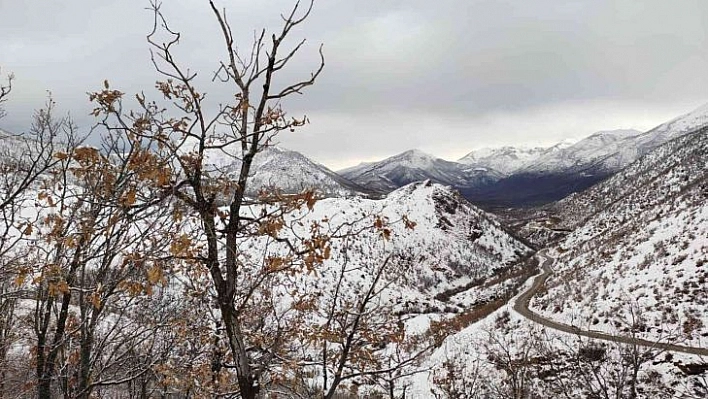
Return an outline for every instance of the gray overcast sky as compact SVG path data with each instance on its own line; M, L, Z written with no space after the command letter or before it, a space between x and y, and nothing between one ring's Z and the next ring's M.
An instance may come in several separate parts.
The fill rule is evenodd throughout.
M505 145L549 145L566 138L578 139L598 130L620 128L647 129L708 102L708 5L702 0L318 0L309 21L291 35L293 40L307 37L308 45L286 77L306 76L317 65L316 48L323 42L327 65L321 79L305 95L286 104L292 115L308 114L312 124L296 133L283 133L282 145L300 151L335 169L416 148L453 160L478 147ZM27 129L32 110L41 105L49 89L63 111L69 111L83 128L92 124L86 92L98 89L104 78L127 93L151 89L157 77L151 66L145 36L153 23L147 0L99 1L78 0L50 1L0 0L0 66L16 75L15 89L0 127L17 132ZM220 58L222 41L206 0L165 0L163 7L173 27L183 33L179 57L206 79ZM241 42L247 45L255 28L278 28L279 14L290 9L292 0L222 0ZM217 99L225 90L210 85L206 91Z

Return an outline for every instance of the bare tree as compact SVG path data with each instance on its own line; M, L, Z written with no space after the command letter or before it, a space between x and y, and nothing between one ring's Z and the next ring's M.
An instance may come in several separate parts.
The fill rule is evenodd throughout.
M8 351L20 335L15 314L16 302L21 298L27 296L23 282L28 272L26 262L28 252L27 237L31 235L39 216L31 211L37 198L37 190L44 181L48 172L60 161L53 157L54 151L70 146L75 137L70 132L70 121L65 118L54 118L55 104L50 96L44 108L35 112L31 127L27 133L15 135L3 134L0 150L0 227L0 308L2 312L0 319L0 388L0 394L5 391L6 373L14 369L7 362ZM0 87L0 103L5 101L11 90L12 74L6 86Z
M540 358L538 351L539 340L535 337L529 336L518 339L511 338L501 335L490 333L486 350L490 362L496 369L504 372L504 377L499 384L491 388L496 398L505 399L525 399L531 397L533 392L535 371ZM539 332L531 332L536 335Z
M482 397L483 393L484 380L482 375L481 364L481 359L477 359L473 362L467 363L456 357L446 355L446 359L438 369L433 371L433 381L434 387L431 387L431 393L438 399L476 399Z
M164 276L169 266L163 261L170 245L162 238L150 234L158 229L166 236L179 229L170 212L164 208L145 206L145 200L154 198L152 191L153 181L162 177L157 163L152 162L145 149L151 143L131 141L108 135L104 137L101 149L79 145L52 154L59 162L49 172L35 192L35 202L38 218L36 225L30 225L22 232L33 242L20 277L32 276L26 284L34 294L35 307L33 329L35 337L34 349L38 398L49 398L61 391L66 398L89 398L95 388L124 384L148 372L154 364L149 361L133 361L135 347L146 348L160 330L167 328L167 322L155 314L148 316L141 311L157 286L165 282ZM68 124L68 136L73 137L73 125Z
M421 357L431 348L432 344L414 337L406 336L404 315L397 316L392 303L382 298L382 294L391 286L393 279L387 278L387 274L395 274L395 258L390 255L371 271L365 269L370 265L352 264L342 261L336 282L330 292L326 292L325 305L320 308L322 323L313 326L309 339L320 354L318 375L323 381L323 398L328 399L334 398L342 384L354 380L360 383L380 384L392 399L395 395L397 383L406 377L421 371L416 366ZM370 276L368 281L355 278L362 274Z
M249 203L245 195L254 157L272 142L279 131L293 129L304 124L306 119L288 118L280 105L281 101L313 84L325 65L321 54L319 65L309 78L275 89L274 77L287 66L304 44L300 42L290 49L283 49L284 42L294 28L307 20L312 8L312 0L304 6L298 1L289 13L284 15L281 29L267 38L265 29L257 36L249 54L239 53L226 13L210 1L209 5L220 28L224 42L225 60L218 64L214 79L234 88L230 102L220 104L210 116L205 102L206 96L194 87L196 74L181 66L174 57L173 50L181 35L168 26L158 3L153 3L154 27L148 38L155 67L165 78L156 85L170 106L166 109L146 100L144 95L137 95L140 112L123 114L121 104L122 93L108 88L91 96L96 105L95 115L103 115L105 127L132 139L156 141L154 152L170 172L165 181L157 182L156 187L162 191L158 201L174 196L179 200L180 207L197 216L205 248L200 247L187 236L176 240L174 255L209 273L232 362L226 366L236 372L240 396L254 399L261 390L261 379L272 361L276 360L286 332L283 328L265 329L264 319L282 317L269 305L271 288L283 274L311 268L328 256L328 240L314 232L310 237L294 242L284 236L284 214L306 206L311 208L315 200L313 193L308 192L295 196L272 196L262 199L262 214L247 214L245 208ZM277 246L280 252L253 262L241 249L253 236ZM239 166L235 178L209 163L214 154L231 158ZM164 42L157 35L169 36Z
M8 99L9 95L12 90L12 83L14 79L14 74L9 74L6 79L6 83L0 85L0 119L6 115L6 112L2 106ZM2 73L2 69L0 67L0 74Z

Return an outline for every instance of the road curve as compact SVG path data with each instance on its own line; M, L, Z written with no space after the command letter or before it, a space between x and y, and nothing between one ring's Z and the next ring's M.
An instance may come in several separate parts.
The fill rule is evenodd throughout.
M543 317L529 309L529 304L531 299L545 283L548 278L553 272L550 266L553 262L552 258L539 252L538 256L541 257L541 263L542 273L535 276L531 287L522 293L517 297L513 306L514 311L526 318L534 322L542 325L548 328L568 333L605 341L628 344L660 349L668 351L679 352L695 355L708 356L708 348L692 347L652 341L624 336L617 336L599 332L593 331L582 330L576 327L556 322L547 318Z

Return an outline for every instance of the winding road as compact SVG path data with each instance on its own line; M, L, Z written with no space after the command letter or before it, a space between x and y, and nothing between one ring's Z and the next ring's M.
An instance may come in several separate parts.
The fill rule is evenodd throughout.
M553 274L551 267L553 259L544 253L539 252L540 262L542 273L535 276L531 287L519 295L517 297L513 306L514 311L526 318L534 322L555 330L577 335L605 341L628 344L660 349L668 351L679 352L695 355L708 356L708 348L692 347L660 342L655 342L642 339L624 336L618 336L595 331L582 330L577 327L559 323L543 317L529 309L529 304L531 299L545 283L549 276Z

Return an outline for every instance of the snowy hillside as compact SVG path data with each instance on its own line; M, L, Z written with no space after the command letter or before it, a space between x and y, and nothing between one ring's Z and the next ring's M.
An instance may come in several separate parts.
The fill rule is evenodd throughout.
M498 172L484 168L476 168L441 159L417 150L410 150L375 163L366 163L350 168L339 171L342 176L372 190L389 191L410 183L429 179L435 182L459 188L464 187L485 185L497 180L502 176Z
M658 126L645 133L640 139L641 145L645 147L655 147L667 141L706 126L708 126L708 103L697 109Z
M708 129L703 129L674 140L650 153L623 171L591 189L562 201L556 207L567 226L576 229L557 245L557 262L554 267L555 274L548 280L548 291L533 302L534 307L548 317L595 330L628 333L629 326L617 322L617 316L627 321L632 318L642 326L637 333L651 339L674 339L696 346L705 346L708 341L708 298L707 294L708 230Z
M472 278L492 276L497 271L516 262L530 250L508 234L494 217L475 207L450 188L426 181L410 184L394 191L381 200L329 198L319 201L311 214L307 215L307 220L319 220L326 217L330 226L342 224L356 224L362 214L380 214L392 221L400 220L404 214L415 223L415 228L407 229L403 223L393 224L389 246L384 250L399 253L407 269L396 283L418 292L429 303L436 294L448 288L469 282ZM375 233L371 238L365 235L358 241L363 248L369 246L368 240L381 241ZM369 260L354 260L365 263ZM372 262L382 260L382 256Z
M324 301L329 296L328 292L336 287L339 271L345 263L356 272L345 278L342 284L342 295L348 298L366 291L378 267L389 254L394 254L390 271L383 276L386 288L381 292L379 304L398 316L410 337L425 337L454 330L434 330L435 323L462 324L479 317L477 312L483 312L490 302L501 305L524 277L521 260L531 253L529 249L508 234L494 217L475 207L451 189L428 181L410 184L394 191L381 200L331 198L319 201L312 212L304 219L306 226L309 221L326 220L326 226L352 225L354 229L371 222L361 215L379 214L389 221L400 220L404 214L416 224L412 230L403 223L393 223L390 240L383 240L376 231L363 231L345 252L337 243L333 243L332 259L327 260L318 271L314 284L305 282L300 285L324 293ZM368 397L366 393L372 386L362 386L358 397ZM413 366L402 370L404 374L419 367ZM368 318L375 319L386 315L372 314Z
M678 353L668 353L645 348L598 341L549 329L524 318L514 311L511 305L505 305L478 323L472 324L447 338L424 363L425 372L411 376L406 397L426 399L452 398L477 399L526 398L635 398L649 399L658 398L675 399L704 398L707 391L704 374L688 371L693 365L698 371L703 369L701 357ZM639 395L632 394L633 387ZM636 376L633 368L636 364Z
M685 348L706 348L708 343L708 150L708 127L671 141L648 154L614 176L584 192L572 196L556 205L559 215L543 216L550 223L557 223L560 216L568 219L567 227L576 229L549 251L555 259L551 276L531 301L531 309L545 317L568 326L571 332L560 332L519 316L512 305L503 306L484 319L448 336L423 365L431 371L411 377L410 396L423 398L578 397L639 397L692 398L705 397L707 392L705 359L699 356L646 347L597 340L572 333L573 329L590 333L604 332L612 335L641 338L656 342L681 345Z
M516 172L525 173L564 172L585 170L591 167L607 170L618 170L637 158L637 148L631 144L632 138L642 133L635 130L615 130L597 132L574 144L565 148L545 154L539 158L532 164Z

